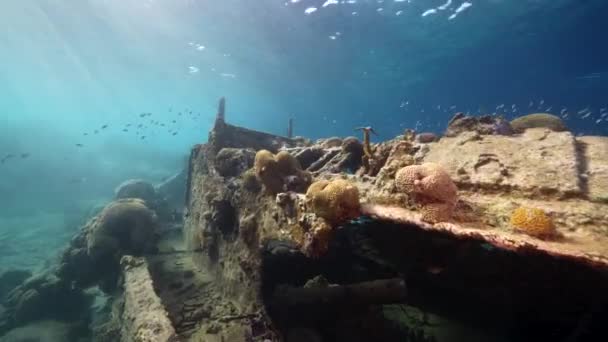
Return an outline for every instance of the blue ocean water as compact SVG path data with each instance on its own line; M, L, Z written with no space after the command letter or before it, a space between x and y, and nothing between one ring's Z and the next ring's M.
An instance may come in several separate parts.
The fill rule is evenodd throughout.
M288 118L294 118L295 134L312 138L354 135L353 127L371 124L380 135L375 139L390 139L407 128L441 133L454 112L497 113L511 118L534 112L549 112L561 116L575 134L608 135L608 56L606 19L608 4L605 0L276 0L256 1L234 0L5 0L0 5L0 154L4 161L0 166L0 270L13 267L36 268L70 238L83 215L112 196L113 188L127 178L141 178L156 182L181 170L192 145L205 142L221 95L227 97L227 122L277 134L285 134Z

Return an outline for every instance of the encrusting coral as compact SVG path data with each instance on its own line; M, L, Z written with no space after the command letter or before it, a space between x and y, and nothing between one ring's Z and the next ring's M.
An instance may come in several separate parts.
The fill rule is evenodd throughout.
M305 234L304 241L302 248L303 252L308 256L313 258L317 258L325 254L329 248L329 244L333 235L333 228L326 223L322 221L318 221L312 228L311 230Z
M448 221L451 219L457 200L457 188L447 172L440 165L433 163L425 163L421 165L412 165L401 168L395 175L395 185L398 191L405 192L413 196L417 204L421 207L422 217L423 221L434 223Z
M330 182L322 180L314 183L310 186L306 194L306 197L312 207L313 212L318 216L324 219L331 225L337 225L350 219L358 217L360 213L359 192L357 187L352 183L345 180L339 179Z
M283 150L276 155L267 150L261 150L256 153L254 164L255 173L269 193L274 194L285 191L305 192L312 181L312 175L307 171L303 171L297 159L287 152Z
M532 236L543 239L556 237L557 233L553 221L543 210L537 208L519 207L513 211L510 220L511 225L517 230Z

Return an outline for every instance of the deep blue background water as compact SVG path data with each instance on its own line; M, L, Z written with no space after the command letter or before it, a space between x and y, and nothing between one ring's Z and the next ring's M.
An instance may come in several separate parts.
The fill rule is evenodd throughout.
M275 1L209 0L7 0L0 5L0 155L30 153L29 158L12 158L0 166L0 217L13 229L27 229L32 222L20 227L15 218L81 211L112 196L112 189L124 179L139 177L155 182L179 170L192 145L206 141L220 95L227 97L227 118L229 122L279 134L285 133L288 117L295 119L295 134L313 137L354 135L353 127L371 125L381 134L377 139L390 139L408 127L441 132L455 111L492 113L500 103L509 109L508 117L549 109L557 114L567 106L569 115L566 121L575 134L608 134L608 122L600 119L600 109L608 106L607 0L470 0L471 6L449 20L463 1L455 0L445 10L423 17L424 11L442 6L448 0L372 1L341 2L323 7L325 0ZM582 120L576 112L588 107L592 114ZM305 10L310 7L318 9L306 15ZM0 232L10 229L0 223ZM153 116L139 117L149 111Z

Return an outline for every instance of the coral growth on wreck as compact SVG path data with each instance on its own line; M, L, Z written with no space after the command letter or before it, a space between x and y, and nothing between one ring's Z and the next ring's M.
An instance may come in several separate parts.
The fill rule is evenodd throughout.
M560 131L566 131L567 128L563 121L557 116L551 114L545 113L536 113L519 117L511 121L510 124L515 132L520 133L529 128L547 128L553 131L559 132Z
M255 169L252 168L244 172L241 176L242 185L244 189L250 192L256 193L261 189L261 185L256 175Z
M297 159L286 151L282 151L275 155L271 152L267 150L261 150L256 153L254 164L255 174L269 193L274 194L285 191L305 192L312 181L312 176L308 171L303 171Z
M112 202L102 211L94 225L90 227L87 237L87 250L90 257L94 260L98 260L108 258L120 257L124 254L138 254L142 253L153 244L153 238L157 222L157 218L155 212L149 209L142 200L136 199L125 199Z
M447 172L440 165L433 163L425 163L421 165L412 165L401 168L396 174L395 179L395 185L398 190L413 195L417 204L421 207L422 219L427 222L434 223L448 221L451 219L457 200L457 188Z
M326 220L332 225L338 225L350 219L358 217L360 213L359 192L357 186L346 180L339 179L330 182L323 180L313 183L309 188L306 194L307 201L311 204L312 210L316 215Z
M517 230L532 236L543 239L555 237L556 235L556 229L552 219L543 210L536 208L520 207L515 209L511 215L510 220L511 225Z
M322 256L327 252L329 248L329 244L333 235L333 228L326 223L322 221L317 221L310 231L305 234L303 243L302 247L302 251L308 256L313 258L317 258Z

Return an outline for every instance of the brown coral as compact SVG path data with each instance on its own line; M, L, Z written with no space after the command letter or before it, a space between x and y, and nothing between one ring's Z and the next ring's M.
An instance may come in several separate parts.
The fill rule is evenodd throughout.
M395 186L399 191L414 195L416 202L420 205L424 221L435 223L449 220L453 213L457 200L457 188L446 171L440 165L433 163L426 163L421 165L413 165L407 166L396 172L395 179Z
M265 150L261 150L256 153L254 164L255 174L261 181L269 193L274 194L284 191L289 191L304 192L310 184L312 180L312 175L306 171L302 171L299 163L295 157L285 151L279 152L276 156L269 151Z
M279 171L283 175L295 175L299 171L301 171L301 166L297 159L289 153L285 151L280 151L274 158L278 166Z
M525 233L529 235L543 239L544 238L551 238L556 236L556 231L555 226L551 218L542 210L537 208L520 207L512 212L510 220L511 225L517 230Z
M528 128L537 128L541 127L550 129L550 130L558 132L567 130L566 126L560 117L551 114L545 113L535 113L516 118L509 123L515 132L520 133L524 131Z
M98 218L89 229L87 237L87 253L94 260L109 259L127 254L141 254L151 247L157 224L157 218L155 212L149 209L142 200L130 198L118 200L111 203L99 214Z
M309 188L306 195L307 199L312 206L313 212L318 216L323 218L333 225L337 225L347 220L358 217L360 213L359 192L357 187L349 181L339 179L331 182L323 181L319 181L312 184Z

